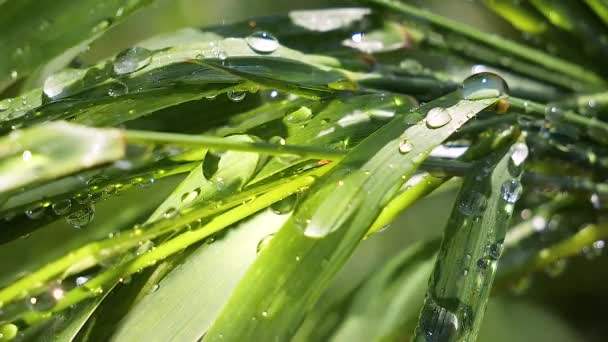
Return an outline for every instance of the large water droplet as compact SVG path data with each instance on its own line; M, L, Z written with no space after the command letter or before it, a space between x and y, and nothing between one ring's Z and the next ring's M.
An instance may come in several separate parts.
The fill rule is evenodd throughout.
M487 200L485 196L478 192L475 191L465 194L458 204L458 208L461 213L468 216L477 216L481 215L487 204Z
M454 341L459 333L460 323L456 314L445 308L437 304L429 297L427 297L422 311L420 315L420 320L419 322L421 331L424 335L426 342L432 342Z
M277 50L279 46L278 40L272 35L266 32L262 31L258 31L253 33L246 38L246 41L249 47L254 51L258 53L271 53Z
M230 101L235 102L239 102L245 99L247 92L243 90L230 90L227 92L227 96Z
M433 129L442 127L449 123L452 119L451 115L447 109L440 107L436 107L428 111L426 118L426 126Z
M414 149L414 145L408 140L405 138L400 142L399 147L399 152L402 154L406 154L410 152Z
M176 216L178 212L178 210L174 207L170 207L172 208L168 208L163 214L163 217L167 219L170 219Z
M116 57L114 61L113 66L114 72L118 75L123 75L131 73L141 69L148 65L150 62L152 57L152 53L150 50L140 47L133 47L122 51Z
M54 203L51 208L55 214L60 216L66 214L70 211L71 207L71 200L69 199L65 199Z
M86 226L93 220L94 216L95 209L93 205L85 205L84 207L77 210L69 214L66 218L67 223L71 225L76 228L81 228Z
M500 258L504 249L504 245L502 241L497 242L490 245L488 250L488 254L492 259L497 260Z
M482 270L484 270L488 269L491 263L491 260L487 258L483 257L483 258L478 259L477 264L478 268Z
M128 86L122 82L118 82L111 85L110 86L107 91L107 94L112 97L116 97L124 95L128 93Z
M502 197L507 203L513 204L518 201L521 196L523 192L523 188L521 184L518 180L514 179L510 180L504 182L501 187L501 191Z
M464 80L462 86L462 97L467 100L477 100L489 98L494 98L506 95L508 92L508 85L501 77L493 73L483 72L471 76Z

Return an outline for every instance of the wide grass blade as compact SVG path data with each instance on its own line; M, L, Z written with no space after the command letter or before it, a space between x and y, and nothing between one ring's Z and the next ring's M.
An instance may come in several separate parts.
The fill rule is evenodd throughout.
M470 101L462 99L459 91L423 106L411 113L396 118L366 139L344 158L333 171L316 184L302 204L298 206L294 214L276 235L268 248L264 249L237 287L225 308L205 336L205 341L268 340L286 340L292 335L307 309L314 303L327 283L352 252L384 205L432 150L475 114L497 102L497 97ZM451 118L440 127L433 122L440 107L447 107ZM434 110L435 114L429 114L425 124L424 115Z

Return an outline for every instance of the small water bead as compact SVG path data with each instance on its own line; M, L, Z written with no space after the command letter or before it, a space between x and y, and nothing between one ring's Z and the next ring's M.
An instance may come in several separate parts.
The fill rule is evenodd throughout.
M279 48L279 43L277 38L267 32L263 31L258 31L253 33L246 38L246 41L249 47L255 52L264 54L271 53L275 51Z
M483 257L483 258L478 259L477 264L478 268L482 270L487 270L489 267L491 263L491 260L487 258Z
M134 47L121 51L116 57L113 63L113 68L114 72L118 75L123 75L131 73L141 69L150 64L152 57L152 53L150 50L140 47Z
M282 215L290 213L295 207L297 203L298 199L298 195L294 194L286 198L271 205L271 210L275 213L279 215Z
M121 96L126 94L128 93L128 89L127 85L121 82L118 82L113 84L108 88L107 92L108 96L115 97Z
M467 194L459 201L458 206L459 211L463 214L469 216L480 216L487 205L487 198L482 194L478 192L474 191Z
M166 219L170 219L176 216L178 212L178 210L174 207L170 207L172 208L168 208L163 214L163 217Z
M258 243L256 247L256 250L258 254L267 247L273 238L275 234L270 234L265 237L261 239Z
M181 202L184 204L190 203L192 202L199 196L200 192L200 188L197 188L189 192L184 193L181 198Z
M33 219L39 219L43 217L45 213L46 208L43 206L37 206L37 207L30 209L26 210L25 213L28 218Z
M230 90L227 92L227 96L230 101L234 102L238 102L242 101L246 98L247 92L243 90Z
M155 179L154 178L150 178L148 179L139 181L138 183L139 187L143 188L147 188L151 186L155 183Z
M70 213L66 218L67 223L71 225L76 228L81 228L87 226L93 220L94 216L95 209L93 205L85 205L84 207Z
M405 138L403 138L399 144L399 152L402 154L406 154L410 152L414 149L414 145L408 140Z
M72 204L70 199L65 199L54 203L51 207L54 213L59 216L67 214L71 209Z
M563 110L559 105L555 104L548 104L545 108L545 116L548 122L556 122L560 121L563 115Z
M499 76L493 73L485 72L481 72L473 75L464 80L461 89L463 98L467 100L476 100L501 97L508 94L509 89L507 83Z
M444 108L440 107L436 107L428 111L426 118L426 124L428 128L436 129L442 127L451 122L452 118L448 110Z
M492 259L497 260L500 258L504 249L504 245L502 241L499 241L489 246L488 254Z
M301 106L296 110L287 115L283 118L283 122L287 124L299 124L307 121L312 117L312 113L311 109L305 106Z
M501 187L501 191L502 197L507 203L513 204L517 202L521 196L523 192L523 188L521 184L518 180L514 179L510 180L504 182Z

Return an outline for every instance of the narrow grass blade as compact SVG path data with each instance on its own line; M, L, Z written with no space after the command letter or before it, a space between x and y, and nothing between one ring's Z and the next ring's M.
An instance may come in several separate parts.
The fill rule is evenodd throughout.
M268 340L284 340L289 338L302 319L305 311L315 302L327 283L352 252L384 205L432 150L475 114L497 102L497 98L484 99L472 101L460 100L460 93L456 93L423 106L416 111L396 118L366 139L344 158L335 169L320 181L273 239L273 243L261 253L240 283L220 315L205 336L205 341ZM440 107L448 107L451 119L442 126L434 125L433 119ZM435 109L435 113L428 116L425 124L424 115Z
M420 243L409 247L392 259L381 269L369 278L355 294L349 309L344 315L344 320L332 337L330 341L339 342L358 342L400 340L406 340L413 330L419 310L423 303L427 282L432 270L437 250L439 246L439 240L424 244Z
M414 341L448 341L475 340L481 324L493 281L498 259L502 252L505 235L514 208L514 204L521 195L522 189L519 180L521 173L517 166L513 166L511 158L513 152L504 149L479 162L472 172L465 178L446 228L433 273L429 281L429 287L416 330Z

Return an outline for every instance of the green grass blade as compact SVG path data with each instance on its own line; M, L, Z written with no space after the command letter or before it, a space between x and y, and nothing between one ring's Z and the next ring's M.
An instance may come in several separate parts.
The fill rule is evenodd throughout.
M381 269L369 278L362 287L356 293L342 323L337 329L331 340L335 342L358 342L400 340L406 340L413 330L416 318L423 303L427 282L433 267L436 252L439 246L438 240L430 243L423 244L419 243L409 247L392 259Z
M414 341L475 341L482 321L495 273L498 260L502 252L505 235L514 207L514 202L521 196L520 170L510 164L512 152L507 149L497 152L480 162L465 179L448 223L433 272L429 281L429 287L415 334ZM520 175L512 176L510 170Z
M126 150L126 145L121 132L115 129L98 129L62 122L56 122L14 132L0 139L0 188L0 192L6 195L11 191L37 183L63 176L106 163L118 160L124 157Z
M29 74L39 67L60 55L65 51L84 42L89 42L97 37L136 10L151 3L151 0L137 0L125 2L120 0L112 0L100 2L93 0L80 1L76 2L65 0L41 3L35 0L25 0L21 1L8 1L0 4L0 25L4 28L0 36L0 44L4 52L0 58L0 91L18 79Z
M240 224L212 242L200 246L177 268L172 271L156 286L154 291L147 294L129 313L123 320L113 336L113 340L119 341L138 340L157 341L180 340L197 340L209 327L227 300L232 291L257 255L256 249L260 241L277 231L289 216L275 214L270 211L265 211Z
M316 300L327 283L352 252L384 205L432 150L475 114L497 102L496 98L460 102L460 93L455 93L445 98L434 101L405 116L399 116L366 139L344 158L332 172L321 180L273 239L273 243L261 253L240 283L220 315L206 335L204 341L271 340L285 340L294 333L305 312ZM437 107L447 107L452 116L450 122L438 128L427 128L423 115ZM434 127L432 119L428 124Z

